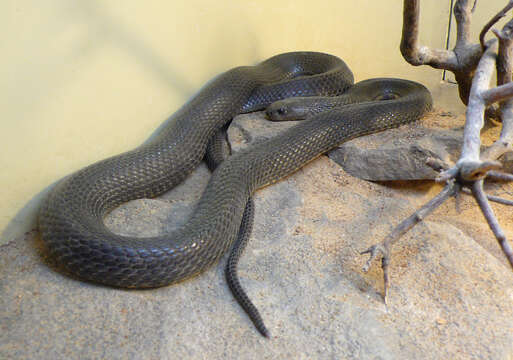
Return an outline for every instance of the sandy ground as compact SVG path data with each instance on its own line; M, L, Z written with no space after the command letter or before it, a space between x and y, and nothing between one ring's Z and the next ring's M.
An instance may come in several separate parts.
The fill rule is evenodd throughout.
M424 221L409 232L394 246L391 270L392 286L387 307L383 302L382 273L378 265L365 274L361 269L367 258L358 253L382 239L393 227L440 191L442 187L429 181L369 182L351 176L332 160L323 156L282 181L257 192L255 224L250 242L239 266L242 284L259 309L272 335L271 341L261 337L230 294L224 279L224 259L200 276L176 285L145 291L112 289L79 281L58 270L47 256L35 230L0 247L0 359L31 359L107 358L114 359L408 359L510 359L513 353L513 274L472 197L463 194L457 201L450 199ZM185 222L210 175L202 165L184 184L157 199L136 200L123 205L108 216L107 224L114 232L144 236L168 233ZM420 126L447 128L462 127L464 119L437 109L419 123L394 130L406 136ZM498 218L509 239L513 239L513 208L493 203ZM513 184L486 184L490 194L513 198ZM489 144L497 135L500 128L490 127L483 132L484 142ZM368 145L379 141L377 137L369 137Z

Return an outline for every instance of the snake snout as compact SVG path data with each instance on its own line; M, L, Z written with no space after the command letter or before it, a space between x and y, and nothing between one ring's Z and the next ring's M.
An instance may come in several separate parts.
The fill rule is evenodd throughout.
M275 103L274 103L267 107L267 108L265 112L268 119L275 121L281 121L286 119L288 111L287 108L279 104Z
M266 108L266 114L268 118L273 121L283 121L298 120L305 119L307 114L301 100L302 98L290 98L288 99L280 100L273 103Z

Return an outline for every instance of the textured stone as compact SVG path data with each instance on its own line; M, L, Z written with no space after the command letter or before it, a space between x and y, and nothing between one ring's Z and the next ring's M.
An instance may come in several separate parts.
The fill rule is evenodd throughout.
M324 155L285 180L257 192L255 225L250 242L239 267L242 284L259 309L272 335L271 341L261 337L230 294L224 279L225 259L198 277L173 286L145 291L113 289L81 282L56 271L50 259L46 259L36 231L0 247L0 359L68 359L72 358L147 359L438 359L510 359L513 355L513 275L472 198L463 196L457 213L452 199L411 231L394 247L391 271L392 285L387 307L382 303L382 272L376 267L366 274L360 270L366 259L358 253L381 239L391 228L439 191L440 187L427 182L373 183L352 177ZM115 210L107 219L106 224L117 233L145 236L166 233L185 221L210 176L202 165L184 184L158 199L133 201ZM497 205L499 219L509 239L513 239L513 219L510 207ZM513 185L497 184L490 191L502 193L513 192ZM241 145L249 138L258 138L253 132L238 141Z
M461 146L462 133L451 130L438 130L428 129L421 126L411 126L400 129L396 129L354 140L344 144L337 149L330 152L329 157L340 165L350 174L366 180L377 181L402 180L414 180L433 179L439 174L426 164L427 158L433 158L445 161L447 163L455 163Z
M233 152L235 152L259 142L269 139L282 132L294 126L300 122L294 121L275 122L266 120L264 112L256 112L249 114L238 116L233 120L228 130L228 138Z

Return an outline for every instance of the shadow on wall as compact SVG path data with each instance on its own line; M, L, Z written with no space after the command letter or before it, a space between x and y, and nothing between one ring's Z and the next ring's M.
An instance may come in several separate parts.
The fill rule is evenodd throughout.
M53 2L53 8L47 7L49 16L59 20L49 26L45 25L45 36L49 39L62 36L81 24L82 36L65 48L57 48L50 53L42 47L30 47L28 57L39 60L24 64L23 76L14 80L8 90L13 98L25 98L27 95L24 89L31 88L27 109L31 111L55 92L73 81L74 67L80 66L80 61L103 47L114 47L142 67L155 78L185 98L189 98L198 91L187 79L186 75L175 71L167 60L153 48L127 24L120 22L105 9L100 2L93 0L71 4L66 1ZM8 242L37 227L37 215L42 201L58 180L31 198L9 222L0 236L0 245ZM248 65L261 59L258 49L258 40L253 30L247 22L241 22L245 28L237 39L245 39L244 50L245 56L249 56ZM232 26L220 21L219 27L228 27L224 30L219 30L223 35L218 42L210 45L209 53L219 53L223 49L232 48L235 55L240 49L234 41ZM168 118L149 138L151 139L169 122ZM47 84L50 86L37 86L38 81L42 84ZM220 69L227 64L216 64ZM203 62L209 62L210 58L205 58ZM226 59L230 58L231 54L226 54ZM249 53L247 43L251 44ZM172 39L168 45L173 46ZM52 23L51 18L47 23Z
M170 68L169 64L140 37L127 26L116 20L102 9L97 1L92 0L84 2L74 2L72 6L68 1L53 2L52 16L59 19L67 19L57 21L60 27L44 25L45 37L49 40L70 35L77 39L72 43L68 43L66 48L56 48L49 52L46 46L33 46L27 55L36 61L22 63L26 77L19 79L8 88L14 97L26 96L25 89L34 89L34 78L39 78L43 82L47 81L52 87L39 88L39 93L33 93L30 103L36 103L48 96L48 91L59 89L68 82L73 80L72 76L77 69L69 69L70 66L80 66L80 60L104 47L109 46L117 48L146 69L158 80L173 88L178 93L190 95L194 90L193 86L187 81L186 77ZM60 76L64 72L71 76Z

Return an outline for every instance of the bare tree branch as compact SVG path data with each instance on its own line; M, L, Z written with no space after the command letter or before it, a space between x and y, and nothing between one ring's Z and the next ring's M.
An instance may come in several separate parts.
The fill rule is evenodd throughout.
M504 181L513 182L513 174L509 174L501 172L491 171L490 170L487 174L487 178L498 181Z
M425 218L441 205L449 198L457 193L460 189L460 185L454 182L449 182L440 193L394 228L392 232L380 243L372 246L360 254L370 254L370 256L363 268L363 272L367 272L375 259L381 256L382 260L382 267L384 275L384 297L385 303L390 283L388 269L390 262L390 247L394 244L409 230Z
M512 80L513 68L513 61L512 57L513 45L513 20L510 20L501 31L493 30L499 41L499 49L496 68L497 68L497 82L498 86L494 89L490 89L483 94L485 101L490 99L496 101L503 100L500 104L500 116L502 120L502 128L500 138L490 147L484 151L481 157L484 159L497 159L505 153L513 150L513 101L510 96L513 96L513 84ZM513 0L509 2L513 8Z
M485 177L487 171L501 169L501 164L495 161L490 160L484 161L480 161L480 148L481 144L480 135L481 130L484 124L484 115L486 107L483 94L488 90L496 58L497 41L492 41L489 45L482 57L475 72L466 113L466 119L463 138L463 143L460 157L455 166L442 172L437 179L437 181L446 181L453 178L459 177L465 181L473 181Z
M459 162L466 161L479 161L480 157L480 132L484 124L484 113L486 106L481 94L488 89L495 63L496 57L497 42L495 40L487 49L483 55L475 72L466 113L466 121L464 131L464 139L460 158Z
M457 34L456 47L462 47L470 44L470 28L471 24L472 14L475 8L469 4L472 3L468 0L457 0L454 9L454 14L457 24Z
M456 76L460 98L467 107L461 154L456 164L451 167L439 160L429 159L428 165L441 172L436 181L442 181L447 183L443 191L412 215L399 224L381 243L373 245L361 254L367 253L371 256L362 270L367 271L376 257L381 257L385 289L385 302L390 284L389 267L391 257L390 248L398 239L451 196L456 195L462 191L467 192L466 187L470 187L471 191L509 262L513 268L513 251L506 238L488 201L494 201L513 206L513 201L494 196L487 196L483 189L483 182L486 177L508 181L513 181L513 175L496 172L502 165L496 160L505 153L513 151L513 84L512 80L513 68L513 20L509 21L501 31L492 29L497 38L485 42L485 35L513 6L512 0L485 25L480 34L480 44L470 44L470 24L477 0L471 5L472 0L455 0L454 13L457 24L457 41L453 50L434 50L418 44L420 0L404 0L401 51L406 61L415 66L423 64L452 71ZM500 113L503 122L503 126L500 137L494 144L481 154L480 150L481 144L480 134L484 124L485 113ZM498 86L490 90L490 83L495 65L497 69ZM499 106L491 105L499 101Z
M487 194L485 194L487 199L490 201L496 202L504 205L513 206L513 200L505 199L500 197ZM473 195L471 190L467 188L462 188L462 190L461 191L466 194Z
M402 37L400 47L401 52L406 61L414 66L425 65L429 65L435 68L442 69L458 69L458 59L453 51L437 49L432 49L426 46L419 46L419 26L420 0L404 0L403 15L403 22Z
M485 51L486 47L485 42L485 36L492 26L496 24L501 18L505 16L510 9L513 8L513 0L510 0L508 4L498 13L484 26L481 32L479 37L482 50Z
M489 105L493 103L508 99L513 95L513 87L512 83L506 83L506 84L498 86L494 88L489 89L483 92L481 96L483 97L484 103L485 105Z
M470 43L470 27L472 15L476 2L471 5L472 1L466 0L457 0L454 6L454 14L457 25L457 39L456 44L453 50L437 49L433 49L419 44L419 26L420 0L404 0L403 5L403 25L401 43L400 49L403 56L407 62L415 66L424 65L428 65L434 68L448 70L454 73L458 86L460 98L465 105L468 103L468 99L472 82L473 73L483 52L479 44Z
M512 268L513 268L513 250L507 241L506 237L500 226L488 201L484 192L483 187L483 180L479 180L474 183L472 188L472 192L482 211L491 229L498 241Z

